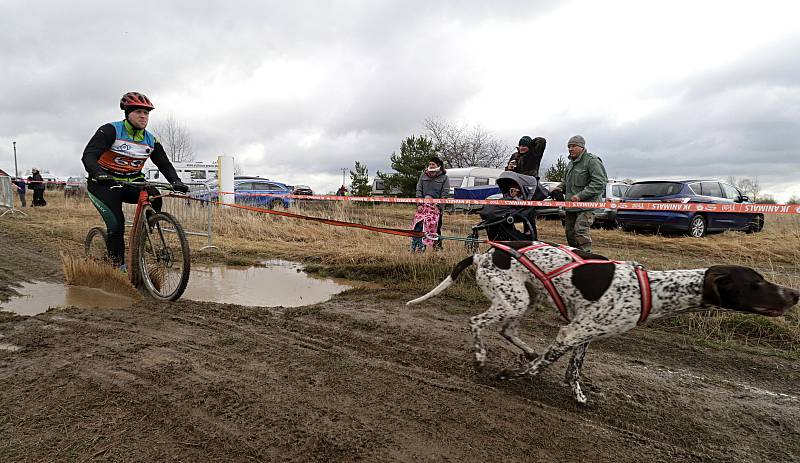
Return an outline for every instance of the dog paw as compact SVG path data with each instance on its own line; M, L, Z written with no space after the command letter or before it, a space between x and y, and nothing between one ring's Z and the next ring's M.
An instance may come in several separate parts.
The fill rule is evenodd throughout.
M525 365L531 362L536 360L538 358L538 354L534 353L520 353L518 358L520 365Z

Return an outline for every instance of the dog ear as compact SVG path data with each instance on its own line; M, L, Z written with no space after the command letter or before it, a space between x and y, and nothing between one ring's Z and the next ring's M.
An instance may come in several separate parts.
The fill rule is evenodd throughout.
M707 304L719 307L723 307L722 295L719 286L730 280L730 273L722 266L713 266L708 269L705 274L702 293L703 302Z

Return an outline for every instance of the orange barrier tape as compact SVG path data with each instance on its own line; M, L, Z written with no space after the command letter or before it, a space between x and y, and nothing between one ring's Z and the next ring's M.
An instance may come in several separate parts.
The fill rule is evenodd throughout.
M296 199L365 202L406 203L456 204L461 205L493 205L516 206L558 207L590 209L645 210L656 211L699 212L755 213L766 214L800 214L800 204L752 204L732 203L728 204L660 202L615 202L611 201L601 202L545 201L480 200L458 199L409 198L391 197L361 197L322 195L291 195L223 192L222 194L229 194L242 197L255 196L283 197Z

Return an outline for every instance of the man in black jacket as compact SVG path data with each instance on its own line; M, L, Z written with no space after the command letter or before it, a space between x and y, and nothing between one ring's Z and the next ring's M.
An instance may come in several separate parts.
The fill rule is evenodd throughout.
M154 135L145 129L149 120L149 113L154 107L150 100L143 94L136 92L128 92L120 99L120 108L125 112L125 120L102 125L90 140L83 153L82 161L89 176L87 188L91 200L100 213L107 227L107 239L106 244L111 262L124 269L124 229L125 221L121 203L138 203L139 189L127 183L145 180L142 170L146 161L150 158L176 191L188 192L189 188L179 178L161 144ZM153 208L159 212L161 208L161 199L157 198L152 201ZM159 195L158 189L148 188L149 195Z
M546 146L546 140L541 137L532 138L528 136L523 136L519 141L517 151L513 153L507 165L505 170L514 172L539 178L539 171L540 165Z
M44 198L44 192L46 187L45 182L38 169L32 167L31 174L28 178L29 187L33 192L32 206L46 206L46 201Z

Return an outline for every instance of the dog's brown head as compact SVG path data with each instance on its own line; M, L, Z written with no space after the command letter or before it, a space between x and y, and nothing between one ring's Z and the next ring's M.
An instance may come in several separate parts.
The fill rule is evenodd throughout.
M766 281L761 274L750 268L739 266L712 266L705 273L703 289L703 302L726 309L769 316L781 316L788 309L798 303L800 293L796 290L780 286Z

